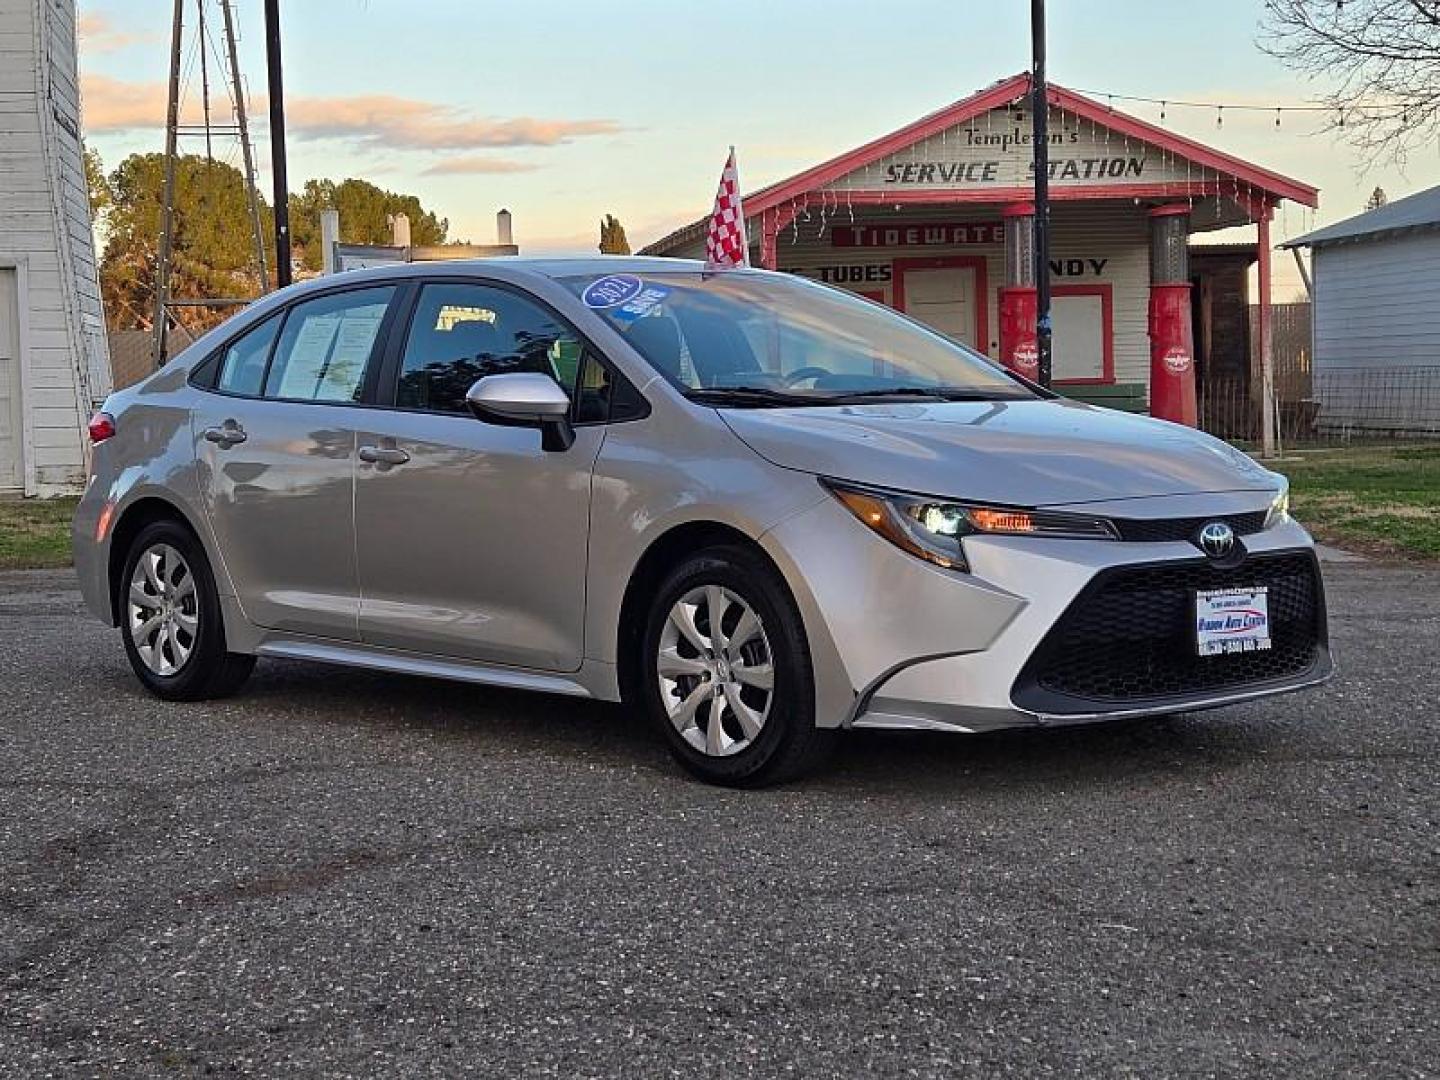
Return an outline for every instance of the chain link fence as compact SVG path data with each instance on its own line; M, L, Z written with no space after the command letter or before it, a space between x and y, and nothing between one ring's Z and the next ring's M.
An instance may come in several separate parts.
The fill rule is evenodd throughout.
M1372 362L1317 370L1312 365L1309 303L1277 304L1272 309L1272 350L1274 369L1276 435L1281 447L1301 448L1440 437L1440 365L1398 366L1377 358ZM1199 388L1199 418L1201 429L1232 441L1258 444L1261 438L1261 405L1258 361L1252 363L1252 378L1231 377L1205 378ZM1257 313L1251 308L1251 348L1259 346Z
M1357 442L1440 438L1440 365L1413 367L1376 366L1341 368L1309 373L1303 387L1276 375L1276 433L1282 447L1341 445ZM1247 381L1236 379L1207 380L1199 399L1201 429L1232 441L1259 442L1261 403Z

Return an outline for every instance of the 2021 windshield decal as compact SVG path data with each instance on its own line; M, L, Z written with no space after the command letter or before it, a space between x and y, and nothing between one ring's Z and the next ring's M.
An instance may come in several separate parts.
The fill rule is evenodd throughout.
M636 298L644 288L643 283L637 276L628 274L612 274L600 278L587 285L581 296L583 303L588 307L595 310L606 310L617 307Z

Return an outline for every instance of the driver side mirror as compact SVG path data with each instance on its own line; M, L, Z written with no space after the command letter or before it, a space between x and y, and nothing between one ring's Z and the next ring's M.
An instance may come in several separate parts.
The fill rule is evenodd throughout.
M510 372L483 376L471 385L466 395L466 403L477 418L485 422L509 426L538 427L542 434L542 448L548 451L567 451L576 438L570 419L571 400L569 395L550 375L534 372Z

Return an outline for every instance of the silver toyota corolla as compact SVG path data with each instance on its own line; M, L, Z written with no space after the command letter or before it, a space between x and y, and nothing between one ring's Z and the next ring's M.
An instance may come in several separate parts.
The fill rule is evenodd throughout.
M680 762L709 781L752 786L791 777L816 761L841 728L917 728L972 732L1206 708L1310 686L1331 674L1322 583L1309 535L1288 516L1286 481L1224 443L1183 427L1070 402L1026 384L958 344L877 304L795 277L757 271L710 273L681 260L607 259L418 264L324 278L274 294L207 335L150 378L112 397L92 422L93 474L74 522L76 565L89 608L120 631L134 672L159 697L191 701L236 691L259 656L298 658L631 703L650 712Z

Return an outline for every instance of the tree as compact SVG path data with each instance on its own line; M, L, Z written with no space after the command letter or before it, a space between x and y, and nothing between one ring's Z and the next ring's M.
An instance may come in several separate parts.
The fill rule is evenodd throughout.
M607 214L600 224L600 230L599 251L604 254L628 255L632 252L623 226L613 215Z
M105 175L102 160L96 150L86 147L83 159L92 218L99 221L113 204L113 193L110 188L108 179Z
M190 154L177 159L174 223L171 266L171 296L180 299L206 299L255 296L260 290L244 175L232 166ZM107 235L99 272L102 295L110 327L119 329L152 328L161 234L165 165L163 154L131 154L104 181L110 204L106 219ZM185 321L190 327L205 328L215 325L234 312L232 307L192 308ZM270 236L269 209L262 205L266 235ZM273 250L266 255L273 263Z
M1433 143L1440 134L1440 1L1425 0L1264 0L1260 47L1293 70L1329 86L1319 99L1335 111L1327 126L1365 153L1403 161L1409 148Z
M292 239L297 255L309 270L319 270L323 264L320 237L320 211L327 209L339 210L341 239L345 243L385 245L391 242L390 216L405 213L410 220L412 244L420 246L444 245L448 233L449 221L425 209L417 196L388 191L361 179L350 178L338 183L328 179L308 180L300 194L290 196Z
M1365 204L1364 209L1368 211L1379 209L1388 203L1388 197L1383 188L1378 186L1373 191Z

